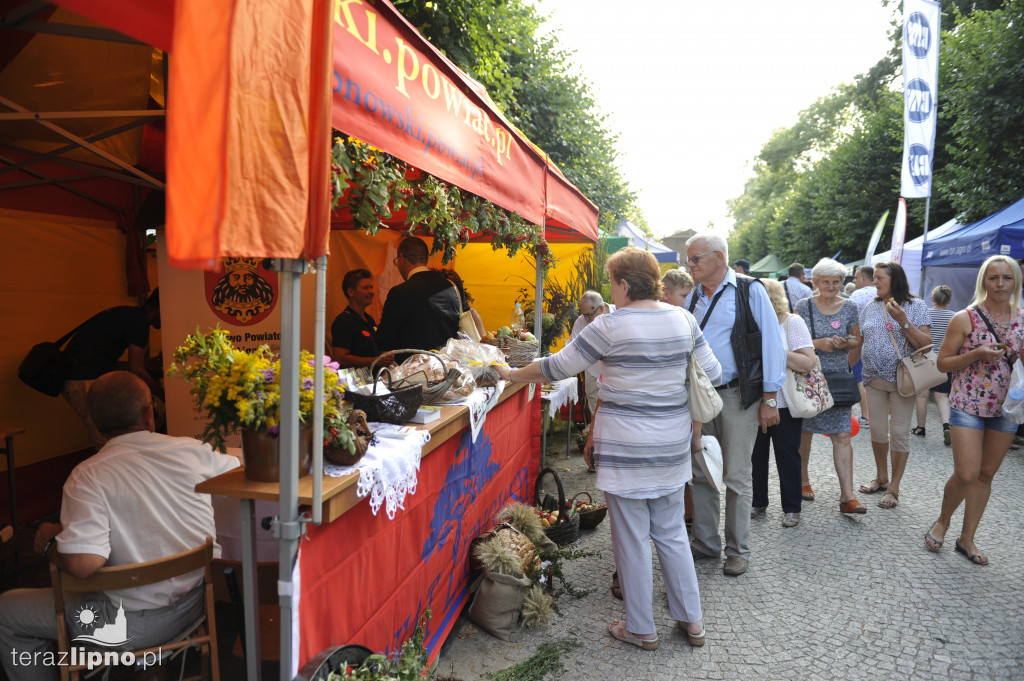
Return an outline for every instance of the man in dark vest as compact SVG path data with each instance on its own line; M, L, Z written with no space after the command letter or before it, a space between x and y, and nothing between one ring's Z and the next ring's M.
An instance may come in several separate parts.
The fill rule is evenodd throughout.
M725 543L725 575L738 576L746 571L750 553L748 545L752 492L751 454L759 426L763 431L780 422L776 398L783 384L786 356L776 314L763 285L755 279L737 273L728 266L728 248L724 238L709 234L696 234L686 242L687 263L696 285L687 302L687 309L694 315L722 368L722 384L717 388L724 407L714 422L703 424L702 433L717 436L722 448L726 494ZM693 491L694 513L692 550L695 558L718 558L722 550L722 540L718 532L720 509L719 494L697 466L693 468ZM694 437L690 451L700 450L699 438Z

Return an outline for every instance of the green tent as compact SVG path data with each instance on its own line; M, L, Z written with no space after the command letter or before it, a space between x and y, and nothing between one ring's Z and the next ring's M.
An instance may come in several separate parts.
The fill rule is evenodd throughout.
M780 270L786 270L789 265L773 254L769 254L757 262L751 265L750 270L751 274L756 276L761 275L770 275Z

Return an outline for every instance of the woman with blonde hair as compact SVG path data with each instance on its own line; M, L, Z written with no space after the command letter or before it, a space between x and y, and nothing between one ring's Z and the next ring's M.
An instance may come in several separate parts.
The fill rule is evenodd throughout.
M937 552L942 546L956 509L964 502L964 514L961 532L955 543L955 550L977 565L988 565L988 556L979 553L975 541L975 534L991 493L991 484L1015 436L1017 426L1002 414L1002 405L1006 397L1013 365L1020 356L1024 345L1024 313L1021 309L1021 272L1016 262L1007 256L996 255L989 258L982 264L977 278L974 300L968 308L955 314L948 327L945 339L938 354L938 369L952 373L950 400L950 417L954 471L945 485L940 515L925 536L926 548Z
M798 302L793 311L802 317L811 331L813 346L820 360L824 372L850 371L849 351L860 347L861 343L856 303L839 295L846 272L845 266L831 258L822 258L811 271L817 294ZM852 406L834 406L816 416L803 419L800 451L802 460L803 499L814 500L814 493L809 480L808 468L811 443L814 434L830 435L834 464L840 487L839 510L845 514L865 514L866 509L853 494L853 454L851 442Z
M783 527L794 527L799 523L801 510L801 459L800 448L802 419L793 417L790 413L783 391L779 391L777 399L780 418L779 423L768 427L766 433L758 429L752 453L752 502L751 519L765 512L768 506L769 448L774 447L776 465L779 478ZM799 372L807 372L815 367L815 358L811 336L802 318L789 312L789 304L782 284L776 280L764 278L760 280L765 286L779 322L779 331L787 357L787 369Z
M671 615L692 645L703 645L705 638L696 574L684 522L684 487L691 478L690 438L692 429L686 384L688 363L696 360L714 384L721 380L721 367L693 317L684 309L660 302L662 288L658 263L651 253L630 246L613 254L607 261L614 312L597 317L559 352L522 368L496 367L503 379L515 382L543 382L569 378L597 362L601 366L600 397L595 420L584 451L585 462L597 471L597 487L604 492L611 521L612 545L626 611L625 619L612 621L608 632L617 639L651 651L659 647L653 612L653 577L651 540L657 548Z

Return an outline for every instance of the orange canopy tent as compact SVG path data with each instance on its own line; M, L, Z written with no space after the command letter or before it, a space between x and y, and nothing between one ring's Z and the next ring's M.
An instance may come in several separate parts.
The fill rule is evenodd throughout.
M91 38L117 38L109 29L169 52L169 90L166 125L166 241L170 263L181 268L215 268L222 256L272 257L281 259L284 306L297 288L303 263L327 254L330 123L423 169L548 227L548 238L596 239L597 209L491 105L482 89L429 45L387 1L331 3L327 0L227 0L211 4L203 0L59 0L58 4L101 25L75 20L51 30ZM52 143L19 150L6 158L9 183L37 183L40 191L62 190L61 201L44 204L54 212L99 210L118 215L139 197L104 180L142 181L150 188L161 189L163 179L135 172L107 157L88 169L98 178L71 177L68 166L30 155L51 153L59 146ZM27 32L41 29L52 13L48 6L14 0L1 0L0 10ZM297 527L295 467L286 465L281 487L281 527ZM289 598L282 596L282 673L293 673ZM282 333L282 356L293 359L281 368L285 385L297 371L298 339ZM282 423L282 440L292 457L297 448L297 423ZM4 101L12 116L39 121L33 106ZM296 540L282 541L282 565L292 564ZM83 136L47 129L94 153ZM394 106L391 120L381 119L381 101ZM18 48L5 41L0 60ZM282 314L282 327L298 326ZM282 411L297 413L283 398ZM405 104L404 128L396 126ZM121 166L111 178L109 164ZM70 189L78 199L63 199ZM350 83L360 85L358 97Z

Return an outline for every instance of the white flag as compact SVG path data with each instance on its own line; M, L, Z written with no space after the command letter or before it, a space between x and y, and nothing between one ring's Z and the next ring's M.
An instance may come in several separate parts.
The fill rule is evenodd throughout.
M904 0L903 31L904 113L905 130L901 183L901 196L909 198L921 198L931 196L932 174L936 128L940 13L940 3L932 0Z

